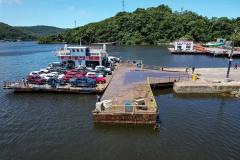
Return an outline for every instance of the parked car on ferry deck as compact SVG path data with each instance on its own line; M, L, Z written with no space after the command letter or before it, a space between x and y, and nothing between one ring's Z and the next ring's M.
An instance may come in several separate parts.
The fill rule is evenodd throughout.
M38 85L45 84L46 83L46 79L43 78L38 75L29 75L27 78L27 82L31 84L40 84Z
M31 71L29 75L31 76L35 75L39 75L40 71L32 71L32 73Z
M65 85L65 83L63 79L51 78L50 77L47 81L47 84L52 86L61 85Z
M70 79L75 78L76 73L72 72L68 72L68 73L64 75L63 80L66 82L68 82Z
M106 74L111 75L112 73L111 69L110 68L106 68L103 66L96 66L95 72L104 72Z
M70 86L77 87L96 87L96 80L90 78L84 77L80 77L82 78L74 78L69 80L69 83L72 85Z
M96 81L99 85L99 82L101 84L106 83L106 79L102 76L97 76L96 73L92 72L88 72L86 75L86 77L96 80Z
M50 71L51 72L59 72L64 73L62 72L66 71L66 68L63 63L59 62L54 62L50 63L46 69Z
M54 73L50 73L46 74L41 74L40 76L44 79L48 80L50 78L57 78L58 76L58 74Z
M119 63L120 62L120 58L111 56L108 56L108 61L116 63Z

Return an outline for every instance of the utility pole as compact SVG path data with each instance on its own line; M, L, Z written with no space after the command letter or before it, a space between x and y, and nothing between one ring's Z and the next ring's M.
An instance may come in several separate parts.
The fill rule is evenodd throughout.
M122 11L125 12L125 0L122 0Z
M183 6L181 9L181 15L183 12Z
M80 37L80 40L79 45L82 46L82 39Z
M232 39L232 45L231 52L229 56L228 71L227 69L226 81L229 81L229 76L232 63L232 58L234 50L234 39ZM234 31L235 35L237 33L237 29L235 29Z

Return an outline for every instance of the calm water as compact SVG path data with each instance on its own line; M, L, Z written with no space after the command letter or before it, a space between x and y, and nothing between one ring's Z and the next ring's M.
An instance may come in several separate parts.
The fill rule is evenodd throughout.
M236 160L240 158L240 103L239 99L213 96L179 96L174 94L169 90L156 91L156 98L160 112L161 127L159 131L155 131L151 128L147 127L128 126L94 125L92 122L91 112L94 108L96 96L92 95L60 94L15 94L11 92L0 89L0 160L6 160L11 159L15 160L42 159L56 160L63 159L69 160L74 159L104 159L155 159L190 160L194 159L205 160L214 160L227 159ZM62 45L38 45L33 42L27 43L0 43L0 84L5 80L15 80L20 79L31 71L45 67L48 63L57 60L51 52ZM112 47L109 54L124 57L122 58L143 59L146 64L173 66L217 67L226 66L227 62L226 59L216 58L212 58L204 56L186 56L170 55L166 49L155 47Z

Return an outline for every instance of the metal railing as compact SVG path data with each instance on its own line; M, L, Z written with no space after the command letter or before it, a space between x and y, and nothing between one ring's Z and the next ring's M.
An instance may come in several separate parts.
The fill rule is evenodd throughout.
M19 88L35 88L33 87L43 88L47 86L47 84L41 84L43 85L29 83L20 81L13 82L9 82L5 81L3 83L3 88L7 89L10 88L8 89Z
M134 114L138 112L138 114L141 109L141 113L142 112L146 111L149 112L149 106L145 105L137 105L133 104L135 105L112 105L110 109L106 109L105 111L107 112L109 111L113 113L129 113Z
M144 64L146 65L143 65L143 69L154 70L162 70L165 68L162 66L148 65Z
M188 81L190 79L190 75L180 75L176 76L172 76L158 77L148 77L149 81L150 84L165 83L172 83L182 81Z
M156 112L158 107L157 106L156 100L155 100L153 92L151 86L150 79L151 78L147 77L147 86L146 84L147 93L148 93L151 95L147 98L151 98L149 99L148 100L150 104L150 106L152 106L155 110Z

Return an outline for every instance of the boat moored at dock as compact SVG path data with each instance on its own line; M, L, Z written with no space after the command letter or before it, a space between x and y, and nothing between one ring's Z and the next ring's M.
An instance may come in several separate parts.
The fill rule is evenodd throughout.
M229 56L231 52L231 45L230 47L231 42L227 41L220 41L204 44L194 44L193 41L180 40L173 42L173 47L168 48L168 49L171 54L186 55L204 55L218 57L229 57ZM240 56L240 51L236 49L233 52L233 57L235 58L239 58Z

